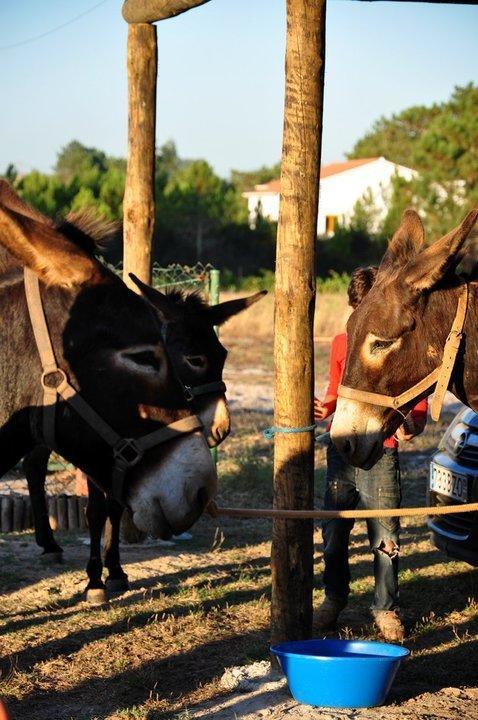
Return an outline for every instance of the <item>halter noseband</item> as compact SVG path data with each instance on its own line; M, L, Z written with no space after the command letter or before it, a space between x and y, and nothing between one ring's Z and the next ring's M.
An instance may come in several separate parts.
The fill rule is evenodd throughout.
M83 399L78 391L71 385L65 372L57 364L44 312L38 277L28 268L24 268L24 283L28 310L42 367L41 383L43 391L43 438L46 445L53 450L56 445L55 432L56 405L59 398L67 402L94 431L112 448L114 460L110 495L121 504L125 506L124 493L124 482L127 471L139 463L146 451L160 444L203 428L202 421L194 414L138 438L123 438ZM185 385L180 381L173 364L171 363L187 400L191 401L197 396L212 392L225 392L225 384L219 381L194 388Z
M448 387L455 363L457 354L461 343L468 302L468 284L465 284L460 293L455 317L449 334L446 340L440 365L420 381L399 395L393 396L361 390L343 385L338 386L338 396L384 407L389 407L401 413L401 408L437 383L430 411L431 418L436 421L439 419L446 391Z

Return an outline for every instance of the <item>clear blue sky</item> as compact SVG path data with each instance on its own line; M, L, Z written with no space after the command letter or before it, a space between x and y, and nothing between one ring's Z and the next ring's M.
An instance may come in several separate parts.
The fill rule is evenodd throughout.
M282 123L285 0L213 0L206 5L158 26L159 61L157 142L174 139L182 157L204 157L225 177L231 168L248 169L275 162L280 156ZM73 138L119 156L126 153L126 83L125 60L126 26L120 14L121 0L109 0L76 22L37 41L8 49L4 47L46 32L95 5L95 0L0 0L0 171L11 161L24 171L34 168L50 171L59 149ZM330 0L328 5L325 116L323 161L339 160L378 116L398 111L410 105L446 99L455 85L478 81L478 7L385 2L369 3Z

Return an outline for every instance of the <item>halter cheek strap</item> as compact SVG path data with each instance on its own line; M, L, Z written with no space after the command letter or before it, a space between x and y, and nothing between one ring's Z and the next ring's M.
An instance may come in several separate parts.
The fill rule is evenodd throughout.
M458 352L463 336L463 329L468 303L468 285L465 284L459 295L456 313L450 332L446 340L443 352L441 364L420 381L399 395L393 396L362 390L339 384L338 391L338 396L370 404L392 408L399 412L401 408L428 390L436 383L435 391L430 411L431 418L436 421L439 419L446 391L449 385Z

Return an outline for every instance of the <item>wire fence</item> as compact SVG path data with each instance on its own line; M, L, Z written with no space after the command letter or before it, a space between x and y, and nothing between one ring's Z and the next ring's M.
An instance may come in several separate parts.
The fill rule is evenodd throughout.
M164 267L154 264L152 270L152 285L157 289L170 289L174 288L183 289L198 289L204 292L208 300L211 292L211 273L215 270L212 265L208 264L198 263L192 266L182 265L174 263Z

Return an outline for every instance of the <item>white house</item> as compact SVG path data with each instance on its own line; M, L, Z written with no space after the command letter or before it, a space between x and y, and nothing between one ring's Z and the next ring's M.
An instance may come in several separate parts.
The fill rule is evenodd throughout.
M332 235L337 222L346 226L352 215L356 202L366 196L370 198L376 211L376 220L377 226L385 216L392 189L392 179L395 174L409 181L416 175L416 171L389 161L382 157L356 159L326 165L321 168L320 185L320 198L317 231L317 235ZM279 202L280 180L273 180L267 183L256 185L254 190L243 193L243 197L248 199L249 223L254 226L258 213L274 221L279 219Z

